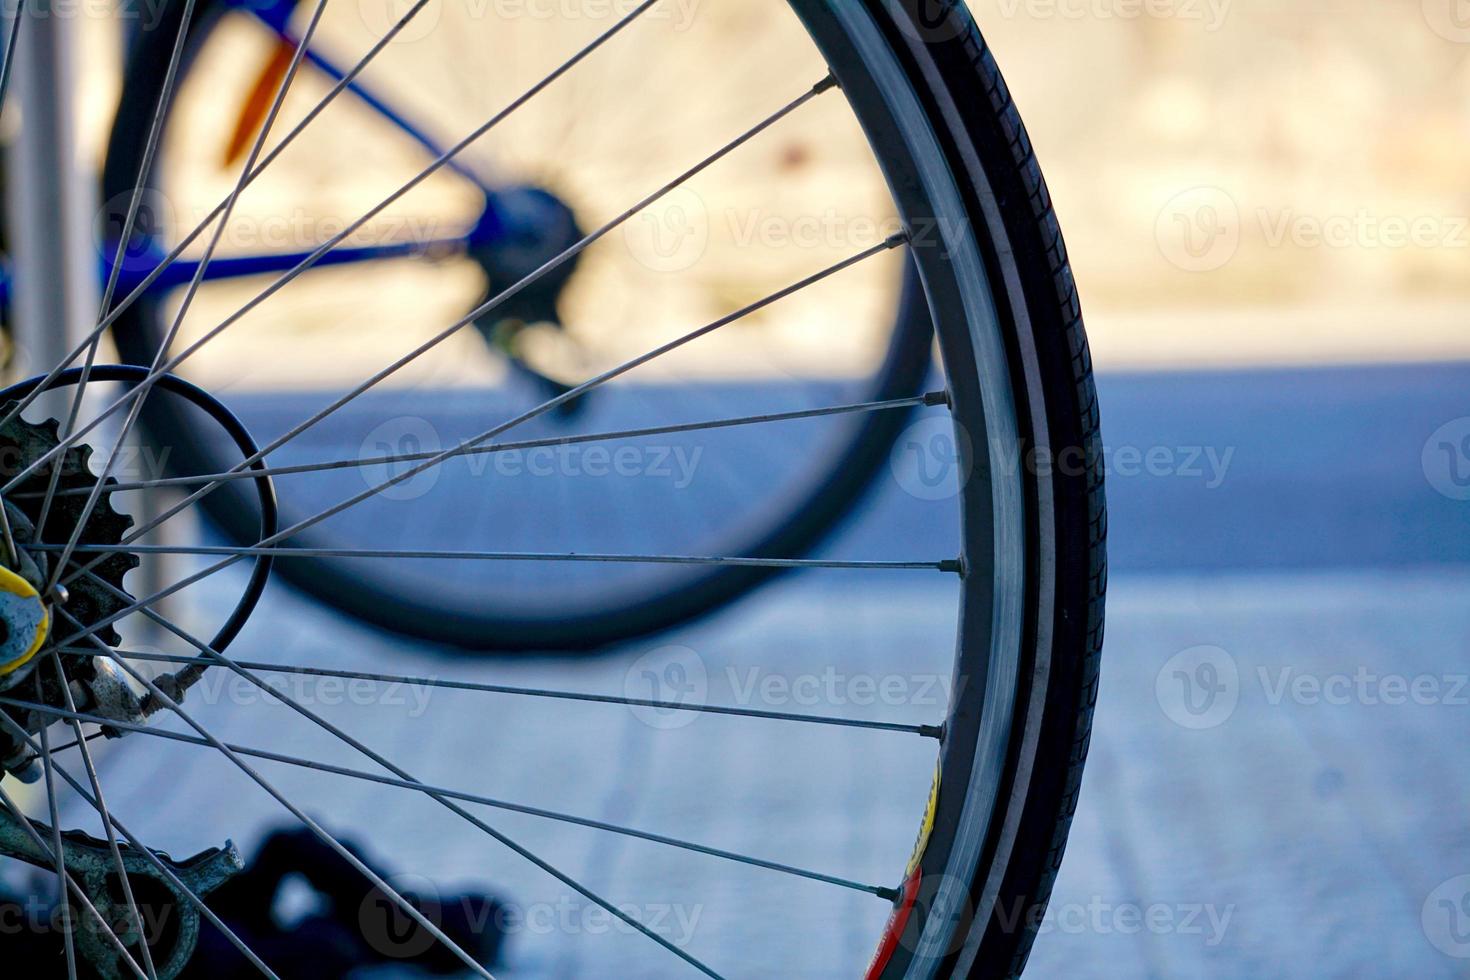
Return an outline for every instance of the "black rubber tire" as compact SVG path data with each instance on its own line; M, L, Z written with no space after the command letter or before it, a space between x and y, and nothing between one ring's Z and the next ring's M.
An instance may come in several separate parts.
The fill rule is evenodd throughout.
M969 66L983 79L984 93L972 93L968 115L979 128L974 142L989 159L985 164L1015 242L1046 256L1046 263L1023 269L1051 440L1050 457L1054 497L1056 590L1052 651L1041 717L1035 721L1038 743L1028 790L1021 796L1018 828L998 896L1007 916L991 915L979 956L968 974L973 977L1007 977L1021 974L1057 876L1079 795L1098 694L1105 614L1107 517L1100 412L1078 294L1055 210L1029 137L994 58L969 14L957 2L951 15L967 22L967 29L935 56Z
M969 902L935 973L940 976L1007 977L1021 974L1057 876L1078 797L1097 696L1104 620L1107 528L1100 421L1090 355L1073 276L1049 192L1016 106L974 19L961 0L809 0L808 22L838 19L832 10L852 2L873 21L912 85L971 221L985 263L1008 356L1019 440L1016 450L1025 502L1026 591L1014 714L994 809L985 824L982 854L969 881ZM942 749L934 831L921 846L917 864L923 880L944 878L951 846L962 828L961 811L972 791L968 778L980 721L961 709L952 709ZM928 915L921 898L906 922L883 977L909 976ZM978 664L963 642L957 685L978 679L964 674ZM840 81L844 74L828 50Z
M402 582L379 583L362 575L362 564L349 559L298 559L277 563L277 573L303 591L380 628L473 651L498 652L586 650L668 629L714 611L783 573L779 569L723 566L692 571L684 584L630 601L622 600L586 610L567 603L554 617L528 617L509 607L486 612L488 598L480 594L446 611L441 590L405 591ZM887 463L889 450L912 416L905 411L869 413L851 425L850 443L827 459L822 477L807 486L779 523L730 553L769 558L796 558L813 550L831 535L864 496ZM125 203L134 184L184 4L167 0L158 27L140 34L127 62L119 109L111 133L104 167L102 200ZM927 310L911 276L906 283L885 363L866 399L881 400L908 397L920 392L930 370L933 333ZM154 441L173 447L169 465L177 474L226 470L239 459L217 458L165 408L144 411L143 424ZM113 337L124 362L150 364L162 335L153 303L138 301L116 320ZM234 541L253 545L257 517L249 498L227 484L203 499L203 511ZM198 0L182 75L221 14L221 0ZM282 542L282 547L341 547L309 530ZM283 524L298 518L283 498Z

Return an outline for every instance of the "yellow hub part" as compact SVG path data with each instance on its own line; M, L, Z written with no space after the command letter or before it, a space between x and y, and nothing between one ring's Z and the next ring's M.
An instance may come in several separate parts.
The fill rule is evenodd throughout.
M0 566L0 621L7 627L0 645L0 676L11 674L29 662L40 650L48 635L50 623L49 611L33 584L6 567Z

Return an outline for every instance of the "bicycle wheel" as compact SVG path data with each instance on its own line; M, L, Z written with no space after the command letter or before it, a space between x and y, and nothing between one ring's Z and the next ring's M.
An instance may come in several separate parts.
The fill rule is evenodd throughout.
M424 683L484 694L531 697L585 712L627 708L724 717L730 725L803 725L779 742L783 757L797 753L803 733L926 740L900 773L880 769L866 743L821 756L821 766L849 765L877 801L903 786L919 824L918 842L888 840L865 848L882 867L872 882L425 783L287 692L275 696L330 737L388 769L387 777L311 758L226 744L190 714L187 696L208 670L223 671L264 690L263 672L284 671L387 682L396 675L318 666L344 653L337 642L312 643L316 663L240 664L155 611L158 602L252 558L271 557L277 566L306 558L274 545L497 439L516 423L499 423L280 530L264 533L254 547L136 545L141 528L99 544L55 544L46 519L18 539L21 552L63 570L62 583L86 577L67 563L183 553L208 559L200 570L49 640L59 672L69 660L111 664L134 675L133 661L185 664L156 680L136 671L150 708L174 713L198 734L184 737L242 770L324 841L336 841L243 759L256 756L307 771L314 790L320 773L424 794L658 945L679 964L713 976L741 965L708 963L705 943L686 949L631 920L614 902L465 809L466 802L692 851L708 859L754 865L785 885L796 880L887 903L887 925L848 934L832 965L858 969L876 945L867 973L872 977L1007 976L1020 972L1042 919L1076 803L1094 701L1102 631L1106 528L1097 409L1078 303L1051 203L1016 109L969 13L958 3L792 1L793 24L817 54L817 75L792 106L839 98L859 121L904 230L809 274L793 273L793 291L815 288L907 244L937 336L945 392L900 447L944 454L947 488L921 470L896 470L924 524L945 541L885 533L886 557L791 560L802 575L911 576L944 607L944 642L954 641L949 697L936 707L894 718L758 709L678 692L674 699L424 678ZM167 737L131 712L124 718L61 706L73 684L16 695L22 675L0 697L0 720L12 741L0 755L12 771L35 758L59 772L46 743L29 733L54 716ZM150 391L146 380L30 460L0 488L26 518L58 493L32 489L52 461ZM135 614L150 616L191 647L195 655L138 655L96 639L109 625ZM780 662L813 641L807 604L790 619L765 626L768 642L739 650L737 663ZM737 761L760 783L780 765L742 757L744 741L722 728L709 747L694 754L682 778L697 780ZM697 802L730 812L753 799L737 779L704 787ZM90 498L122 504L157 480L95 484ZM376 889L431 933L414 904L366 867L358 868ZM739 888L720 893L739 907L739 925L771 905ZM884 659L900 671L924 650L894 641ZM559 728L539 721L527 744L545 753ZM540 760L538 766L572 792L577 775ZM683 336L693 345L732 320L723 316ZM482 753L486 711L474 709L473 745ZM464 561L467 555L411 552L402 559ZM387 810L375 809L364 827L386 834ZM834 904L836 919L862 925L868 916ZM335 795L322 804L340 822L350 817ZM861 829L866 811L846 805L846 824ZM916 541L937 549L921 557L901 552ZM750 939L734 948L753 961L761 952ZM656 6L650 1L624 15L630 24ZM74 686L90 696L96 680L81 674ZM773 18L783 9L770 4L745 8ZM249 469L246 479L259 488L268 468ZM779 801L791 810L803 802L798 789ZM734 784L733 801L713 800L719 788ZM647 352L656 358L676 349L665 343ZM666 556L699 563L727 557ZM69 519L86 528L87 510Z
M792 559L826 540L881 470L929 371L932 329L915 281L890 262L856 301L828 300L855 329L827 353L777 327L755 326L722 354L744 364L732 372L706 362L707 386L698 403L710 415L740 416L748 404L795 414L840 404L899 402L888 409L806 422L799 448L763 455L734 444L744 433L726 432L696 440L668 435L622 473L564 472L599 468L600 446L582 447L531 447L521 468L448 468L425 496L471 520L390 532L386 513L313 529L292 544L303 551L462 544L468 538L533 551L626 550L628 537L611 521L598 541L557 532L569 507L615 514L632 510L668 484L700 494L703 512L722 512L718 535L701 535L702 514L663 511L670 537L661 539L637 518L647 551L671 544L709 554ZM351 349L367 310L401 324L405 346L436 333L445 314L460 315L499 289L577 245L581 225L607 217L589 204L570 225L559 206L533 209L555 187L558 201L608 195L609 170L628 175L614 184L631 195L648 174L637 150L611 154L591 139L546 138L528 127L478 143L444 167L483 150L493 183L468 166L440 183L494 184L484 213L451 198L459 188L426 186L377 217L357 247L334 250L290 287L316 325L279 341L289 347L314 330L321 346ZM820 108L805 133L782 131L788 156L732 176L684 183L655 219L654 241L583 251L492 314L501 320L566 320L559 331L532 332L527 342L582 334L601 368L619 362L659 331L606 322L639 276L659 290L663 330L723 293L762 295L786 272L770 256L795 250L836 255L850 232L828 230L834 241L802 241L804 216L778 185L791 178L811 187L846 180L853 190L827 195L820 213L850 221L872 212L870 238L898 217L883 212L881 176L844 158L862 142L843 114ZM296 586L376 625L474 650L584 649L669 627L726 604L780 571L776 567L621 565L550 577L533 568L481 568L450 576L435 566L320 557L283 566ZM308 201L343 163L337 142L370 147L364 126L397 150L442 153L441 140L423 134L469 132L433 111L452 92L480 89L479 107L523 86L518 71L487 87L480 62L425 40L388 49L342 98L342 110L329 110L276 167L294 169L295 192L274 186L245 201L271 210L238 219L195 302L226 315L242 287L283 274L421 163L384 168L384 185L334 212ZM300 1L242 5L234 0L203 0L152 189L150 235L131 246L136 271L147 271L218 198L221 167L206 151L240 145L240 131L220 124L220 103L249 117L254 66L282 64L268 43L272 30L294 37ZM367 396L398 407L329 420L317 430L351 428L350 444L442 444L487 405L514 412L535 405L543 390L492 362L458 336L419 360L428 378L396 374ZM103 177L109 228L119 228L146 145L174 36L168 23L143 35L130 61ZM590 397L585 412L531 423L532 434L551 441L572 429L617 429L688 408L689 398L653 383ZM321 379L265 380L275 368L275 352L238 347L180 369L215 386L294 387L301 404L328 403L341 392ZM223 472L237 459L211 426L192 429L163 403L145 421L178 475ZM188 266L182 265L118 320L115 337L125 361L148 363L167 332ZM282 510L287 522L313 512L345 488L337 473L281 481ZM203 499L208 513L236 542L253 542L256 523L248 495L228 486ZM342 74L328 57L363 44L355 14L345 11L318 31L321 80ZM286 418L237 400L236 407L266 444L281 434ZM510 246L476 244L528 206L530 229ZM637 52L658 39L636 35L607 71L613 84L646 59ZM766 201L740 214L720 202L754 179ZM659 235L674 241L694 211L706 216L694 242L660 255ZM499 53L558 40L535 28L498 39ZM436 63L456 61L428 95L404 86ZM437 291L447 297L426 320L408 289ZM826 137L844 141L812 162L790 162ZM566 99L582 99L601 79L571 76ZM287 463L321 459L298 450L311 436L275 455ZM790 216L778 243L762 246L762 230ZM543 493L551 464L563 480L555 501ZM789 31L774 29L753 43L791 44ZM282 327L252 315L240 333ZM507 527L536 527L536 535L507 536ZM730 284L731 264L754 271ZM349 259L370 264L371 272L343 269ZM495 508L472 507L487 492L496 498ZM415 241L408 228L440 229ZM275 218L281 237L261 233ZM359 380L354 366L336 384Z

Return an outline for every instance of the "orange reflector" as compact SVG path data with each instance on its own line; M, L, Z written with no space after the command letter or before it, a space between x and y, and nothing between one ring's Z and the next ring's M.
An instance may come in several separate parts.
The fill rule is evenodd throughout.
M221 162L222 168L228 168L240 161L258 133L294 56L296 48L294 43L281 39L251 88L241 108L233 131Z

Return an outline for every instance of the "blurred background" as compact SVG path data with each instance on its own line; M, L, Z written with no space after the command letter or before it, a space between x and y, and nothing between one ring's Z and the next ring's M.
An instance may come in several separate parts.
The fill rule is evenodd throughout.
M1454 750L1470 738L1470 72L1470 12L1460 0L975 0L972 7L1029 127L1070 248L1097 365L1107 457L1112 573L1102 689L1078 818L1030 972L1039 977L1470 976L1470 779ZM601 711L417 686L355 694L306 681L291 692L429 776L507 798L878 880L906 855L933 759L925 745L613 707ZM598 371L883 239L894 227L885 189L846 106L830 99L590 250L565 296L560 322L462 332L280 459L369 456L377 446L448 446L556 383ZM488 660L380 632L287 588L274 588L239 642L274 659L502 684L651 695L676 679L701 699L926 723L943 708L956 592L905 577L807 573L785 578L702 620L593 658L560 653ZM555 191L587 231L821 77L815 55L782 4L701 0L635 30L469 154L477 171ZM330 525L336 543L719 553L790 500L851 435L838 425L791 430L779 448L739 434L667 443L667 473L646 456L628 477L500 481L490 509L479 471L458 471ZM476 304L488 285L473 256L420 256L380 266L370 281L317 272L248 315L183 373L228 396L262 443ZM595 885L630 895L642 920L698 955L764 976L840 976L860 971L887 910L880 902L572 828L502 813L506 829ZM795 410L866 396L881 368L903 269L888 256L862 274L830 282L589 402L580 417L527 427L538 436L743 412L758 404ZM283 772L281 782L421 891L488 891L519 912L503 950L503 976L681 976L654 948L430 804L352 782L325 794L320 776ZM451 143L610 22L608 14L486 22L434 0L431 22L371 69ZM332 108L243 199L221 254L306 251L425 165L424 147L377 136L361 105ZM175 240L227 193L241 161L228 153L242 97L274 50L271 35L237 14L214 30L184 84L161 158L158 234ZM280 818L267 799L194 748L122 743L107 746L112 804L180 853L219 843L219 819L248 853ZM931 491L896 457L818 555L851 559L924 557L953 548L954 489ZM393 587L552 612L668 585L662 569L441 568L423 562ZM199 714L226 738L348 764L352 757L273 703L223 681L204 691ZM124 74L115 21L79 19L79 171L100 172ZM461 178L441 173L353 239L367 246L461 234L478 216ZM333 0L320 36L350 64L406 7ZM206 285L180 343L229 315L270 280L252 277ZM180 595L173 614L204 632L238 595L239 581L219 575ZM352 469L288 484L285 507L305 514L364 485ZM902 695L887 704L853 696L853 678L893 677L893 650L904 650ZM190 808L158 804L158 773L210 789ZM302 117L329 84L306 72L276 131ZM510 369L498 344L510 342L541 379Z

